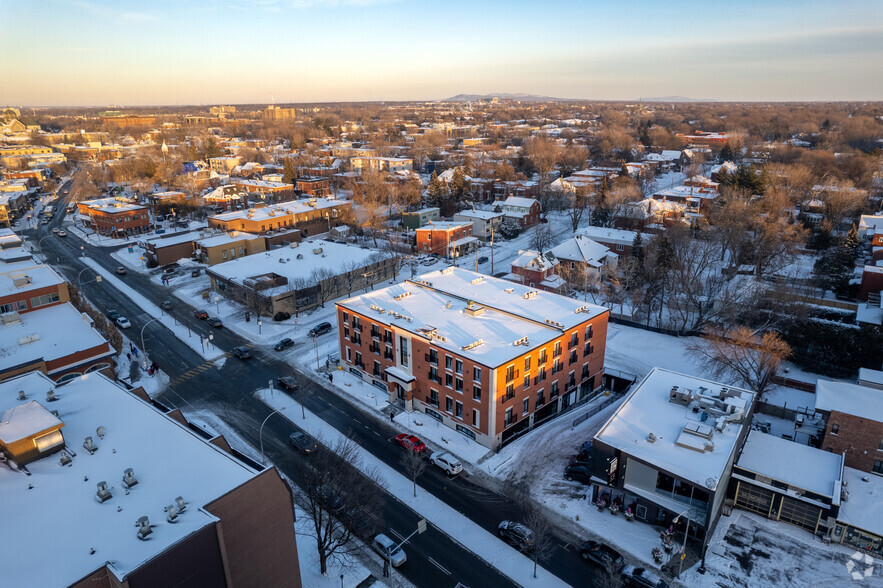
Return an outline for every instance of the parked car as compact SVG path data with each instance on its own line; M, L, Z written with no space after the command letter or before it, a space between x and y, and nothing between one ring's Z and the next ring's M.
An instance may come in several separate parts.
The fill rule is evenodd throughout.
M117 275L125 275L127 274L127 270L126 268L122 266L118 266L115 271Z
M326 511L334 515L338 515L343 512L346 506L345 502L341 496L331 488L327 486L320 486L316 488L317 496L317 503Z
M111 321L116 321L117 318L121 316L119 312L115 310L111 310L106 313L107 318Z
M431 463L443 469L450 477L458 474L463 470L462 465L458 458L449 452L438 452L431 454L430 459Z
M591 561L603 567L610 572L615 574L620 572L624 564L624 559L620 553L605 544L594 541L588 541L583 543L580 549L580 554L583 559L587 561Z
M405 433L401 433L395 437L396 442L403 448L411 450L417 453L425 452L426 448L425 444L417 437L413 435Z
M569 462L570 465L588 465L592 463L592 456L581 452L570 457Z
M57 233L58 237L66 237L67 235L66 231L62 230L61 230Z
M251 356L250 350L244 346L239 346L241 347L236 347L232 349L233 354L239 359L242 360L250 358Z
M280 389L290 392L296 391L298 389L298 385L294 378L289 376L285 376L277 378L277 383Z
M280 341L274 346L274 350L278 351L282 351L294 345L294 341L290 338L285 338Z
M194 316L199 319L208 319L209 315L207 311L203 309L199 309L194 311Z
M118 316L115 321L115 322L120 328L127 329L132 326L130 322L126 317L122 316Z
M578 481L584 484L589 484L592 473L590 468L586 465L577 463L566 466L564 472L564 478L567 480L573 480Z
M214 328L221 328L223 325L222 320L216 317L210 317L206 319L206 323L210 326Z
M622 569L621 575L625 583L630 586L637 586L647 588L668 588L668 584L655 574L643 568L639 568L629 565Z
M160 305L160 307L164 310L171 310L173 306L172 302L169 300L164 300Z
M317 449L317 444L312 438L303 431L299 429L289 435L289 444L300 451L305 454L313 454Z
M41 220L40 224L43 225L44 225L48 224L49 220L45 218Z
M57 228L52 228L51 231L53 234L57 234L61 229Z
M504 541L517 548L523 551L530 550L533 546L533 532L523 524L512 521L505 520L500 523L498 527L498 534Z
M381 533L376 536L372 542L372 548L394 567L398 567L404 564L407 560L405 552L400 548L396 549L396 543L386 535Z
M199 277L201 274L201 270L200 268L196 268L196 269L191 270L191 277Z
M329 332L333 329L329 322L322 322L313 327L308 333L310 337L316 337Z
M479 264L488 262L489 260L490 259L486 256L482 256L477 259Z

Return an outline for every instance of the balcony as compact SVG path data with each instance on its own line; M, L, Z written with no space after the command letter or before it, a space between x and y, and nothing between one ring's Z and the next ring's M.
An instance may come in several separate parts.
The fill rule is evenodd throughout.
M571 340L568 344L568 350L573 349L573 348L578 346L578 340Z
M501 404L505 404L508 401L514 398L514 392L512 393L504 394L501 398Z

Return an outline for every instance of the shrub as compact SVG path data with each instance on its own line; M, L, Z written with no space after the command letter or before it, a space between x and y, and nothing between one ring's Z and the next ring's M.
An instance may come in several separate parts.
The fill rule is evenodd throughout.
M279 322L287 320L291 317L291 314L287 312L283 311L276 312L273 318L274 321Z

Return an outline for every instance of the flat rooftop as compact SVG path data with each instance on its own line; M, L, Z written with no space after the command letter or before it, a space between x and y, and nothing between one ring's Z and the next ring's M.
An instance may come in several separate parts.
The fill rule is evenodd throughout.
M820 495L835 498L838 503L843 461L843 455L827 452L755 430L750 430L738 460L738 466L751 471Z
M744 417L740 423L729 423L723 431L714 430L715 417L710 414L704 423L701 418L702 410L694 413L690 407L669 400L671 389L676 386L680 390L701 391L715 396L725 387L746 405L744 411L747 415L754 400L754 393L693 376L682 374L656 367L652 370L633 390L595 436L596 440L685 480L714 491L734 453L739 433L746 424ZM711 427L710 440L714 448L703 451L679 445L678 442L705 442L705 439L685 432L687 426L694 428Z
M837 519L878 535L883 535L883 477L851 468L844 467L844 476L845 488L849 496L848 500L842 501Z
M295 200L283 203L251 209L222 213L208 218L220 221L233 221L241 219L256 221L266 220L291 215L301 214L312 211L337 207L348 202L342 200L322 198L317 198L306 200Z
M626 245L631 246L637 233L633 231L591 226L578 229L574 235L583 235L593 240Z
M584 304L571 299L463 269L451 268L422 275L418 278L338 302L342 308L364 315L381 324L390 325L428 339L427 330L434 329L433 344L486 366L495 367L543 345L561 336L563 328L573 327L607 311L604 307ZM469 300L485 309L478 317L465 313ZM560 324L561 328L545 322L547 318Z
M199 246L206 247L213 247L219 245L223 245L244 240L250 240L262 238L260 236L249 233L237 231L235 235L229 233L225 233L201 239L196 242Z
M56 410L64 425L61 431L73 460L70 466L61 466L58 453L26 465L30 475L0 467L0 516L3 538L3 583L10 586L68 586L107 564L119 579L183 539L217 520L202 507L254 477L256 472L213 446L206 443L169 418L99 374L88 374L59 387L43 375L34 372L0 383L0 412L35 400L47 409ZM164 509L180 495L188 505L175 524L167 522ZM147 515L154 530L147 541L136 537L136 520ZM105 480L113 496L102 504L96 498L96 484ZM132 468L139 483L126 492L121 481L126 468ZM92 455L82 446L86 436L91 436L99 449ZM54 389L58 400L46 402L46 392ZM96 432L98 426L107 429L103 439ZM27 400L18 400L19 391L24 390Z
M855 384L819 379L816 386L815 403L816 410L833 411L858 416L879 422L883 422L883 390L862 386Z
M26 269L13 269L0 273L0 298L21 293L21 299L30 298L35 290L60 284L65 281L53 270L49 267L44 265L34 265ZM17 280L27 282L20 286L14 285Z

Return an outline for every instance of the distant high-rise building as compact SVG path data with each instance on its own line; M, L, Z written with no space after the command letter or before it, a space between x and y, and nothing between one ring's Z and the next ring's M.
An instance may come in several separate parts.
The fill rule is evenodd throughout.
M296 109L292 108L280 108L270 104L266 110L262 112L262 118L265 120L273 120L294 119L296 116Z

